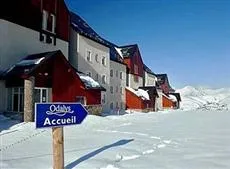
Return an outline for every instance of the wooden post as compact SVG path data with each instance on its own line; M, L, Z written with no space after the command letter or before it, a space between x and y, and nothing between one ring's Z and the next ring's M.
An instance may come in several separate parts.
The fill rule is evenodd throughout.
M34 121L33 116L34 118L34 113L33 115L34 109L33 110L34 106L34 77L33 76L29 77L30 78L24 80L24 122L30 122Z
M53 169L64 169L64 144L63 131L63 127L54 127L52 128L53 144Z

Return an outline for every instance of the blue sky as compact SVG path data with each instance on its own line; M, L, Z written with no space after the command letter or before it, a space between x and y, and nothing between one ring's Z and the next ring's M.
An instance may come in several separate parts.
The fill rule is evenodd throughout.
M98 33L103 37L118 45L124 45L137 43L140 49L144 62L156 73L167 73L172 86L176 88L180 88L187 85L200 86L206 86L218 88L221 87L230 87L230 0L66 0L68 7L74 12L80 15Z

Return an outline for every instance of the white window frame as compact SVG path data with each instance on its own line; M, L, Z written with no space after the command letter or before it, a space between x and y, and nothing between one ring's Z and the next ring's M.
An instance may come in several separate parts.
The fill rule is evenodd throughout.
M95 60L98 64L99 62L99 54L97 52L95 55Z
M110 77L113 77L113 72L114 72L112 68L110 71Z
M107 81L106 76L106 75L102 75L102 84L106 84L106 79Z
M123 78L123 74L124 73L120 72L120 77L121 81Z
M95 79L98 83L99 79L99 75L100 74L96 73L95 78Z
M92 72L90 71L86 71L86 75L92 78Z
M104 56L102 56L102 65L106 66L106 57Z
M23 100L22 100L23 102L22 103L24 106L24 90L23 92L24 88L22 87L11 87L13 88L8 88L8 94L10 89L12 91L11 96L8 97L11 97L11 106L9 111L14 111L14 94L17 94L18 96L18 110L15 112L21 112L20 109L21 98L19 97L22 93ZM17 88L18 90L17 92L15 91ZM23 109L22 112L24 111ZM8 99L7 100L8 102ZM7 106L8 108L8 105Z
M81 101L80 103L85 106L87 105L86 98L85 96L76 96L76 100L81 99L83 99L83 104Z
M116 77L118 77L118 70L116 70Z
M54 14L50 14L50 15L52 19L52 33L55 33L56 31L55 32L56 28L56 16Z
M47 31L48 23L48 11L44 10L42 12L42 29L46 31Z
M104 93L100 94L102 95L101 100L102 104L105 105L106 103L106 94Z
M86 54L85 52L86 56L85 54L86 61L91 62L92 62L92 51L88 49L86 49ZM88 58L88 53L90 54L89 57L89 61Z
M50 101L49 100L49 94L48 96L49 92L48 94L48 88L40 87L36 87L33 89L38 90L39 90L40 96L40 103L44 102L43 101L42 94L41 94L44 89L46 92L46 97L47 95L46 102Z
M114 93L113 88L113 86L110 86L110 91L112 95Z
M112 109L113 111L114 105L113 107L113 102L111 102L110 105L110 109Z

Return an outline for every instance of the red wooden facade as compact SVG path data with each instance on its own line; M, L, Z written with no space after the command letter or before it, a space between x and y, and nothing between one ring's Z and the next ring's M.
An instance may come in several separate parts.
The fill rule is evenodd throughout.
M132 109L145 110L143 109L149 108L149 106L151 103L152 102L148 100L144 100L140 97L139 97L132 92L130 90L126 89L126 108L128 109Z
M164 95L162 96L163 108L167 109L168 108L175 108L176 106L176 102L173 101Z
M51 54L47 54L48 52L44 55L52 55L47 59L43 59L45 60L38 65L33 68L29 74L19 74L17 73L20 70L16 70L17 72L13 73L13 72L17 67L13 69L9 74L6 80L7 87L23 87L23 79L31 76L35 76L35 86L38 87L52 88L52 102L77 102L77 96L81 96L85 97L87 105L96 105L101 104L101 89L92 89L86 88L85 84L83 83L78 75L64 56L61 51L56 51ZM38 54L41 58L44 54ZM20 71L23 72L27 69L26 68L22 70ZM32 55L36 57L38 55ZM18 68L22 69L21 67Z
M129 73L142 77L143 77L144 73L144 66L141 55L140 53L137 45L131 45L130 48L134 48L131 50L135 51L129 56L124 58L124 62L127 66L129 69ZM122 48L126 48L126 46L122 46L124 47L120 47ZM137 67L137 71L136 69L135 67Z
M52 101L57 102L76 102L76 97L78 96L82 96L86 98L86 104L88 105L92 105L101 104L101 90L97 89L86 89L85 85L84 84L76 73L76 72L70 65L63 55L59 52L57 56L53 57L51 61L47 64L42 65L44 66L43 70L36 70L36 78L38 81L40 80L39 75L40 72L42 74L46 72L42 72L44 69L49 67L51 68L52 78Z
M12 1L4 0L4 1L0 6L0 19L3 19L14 23L43 33L42 28L43 10L46 10L48 13L48 17L51 14L55 15L56 19L56 23L55 34L53 34L54 38L58 38L67 41L69 41L69 32L70 18L68 9L64 1L65 0L18 0ZM50 32L46 32L47 34ZM48 21L49 23L49 18Z

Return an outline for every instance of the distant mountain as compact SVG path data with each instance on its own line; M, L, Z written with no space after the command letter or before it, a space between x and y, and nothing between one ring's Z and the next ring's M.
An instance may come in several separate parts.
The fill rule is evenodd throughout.
M177 93L178 91L181 95L182 100L181 105L181 109L186 110L192 110L196 109L207 110L230 110L230 88L213 89L204 87L197 87L187 86L185 87L176 91Z

